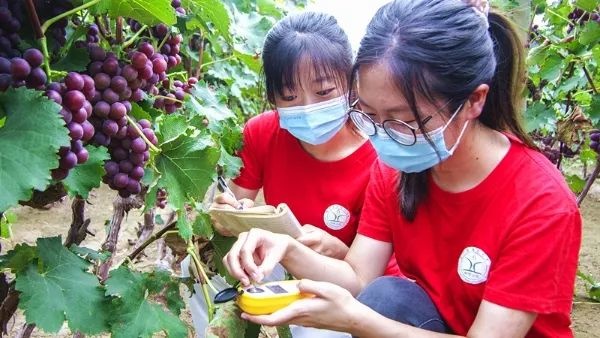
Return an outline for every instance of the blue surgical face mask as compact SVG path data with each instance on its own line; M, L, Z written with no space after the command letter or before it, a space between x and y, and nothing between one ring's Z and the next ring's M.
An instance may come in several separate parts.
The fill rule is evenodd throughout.
M347 98L344 95L330 100L308 105L282 108L278 107L280 125L282 129L286 129L295 137L307 143L314 145L322 144L330 140L344 125L347 119L348 105Z
M388 165L400 171L407 173L421 172L434 166L445 160L452 155L459 143L465 131L469 121L466 121L454 145L449 150L446 146L443 133L463 106L461 104L445 125L437 129L427 133L433 145L428 142L424 135L420 134L416 134L416 143L410 146L402 145L390 138L383 129L377 127L377 131L370 139L380 159ZM412 135L406 135L400 132L400 137L412 139Z

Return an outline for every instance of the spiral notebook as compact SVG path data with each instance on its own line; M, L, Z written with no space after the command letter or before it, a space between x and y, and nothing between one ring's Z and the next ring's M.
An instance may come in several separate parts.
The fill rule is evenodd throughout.
M287 205L288 204L282 203L276 207L268 205L258 206L239 210L235 209L224 209L211 207L208 211L213 219L236 236L243 232L248 231L253 228L259 228L276 233L287 234L294 238L298 237L302 234L301 225Z

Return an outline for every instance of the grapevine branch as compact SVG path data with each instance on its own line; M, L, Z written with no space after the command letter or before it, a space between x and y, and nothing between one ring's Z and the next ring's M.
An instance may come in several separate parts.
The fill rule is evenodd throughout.
M176 221L169 220L171 221L166 223L169 225L167 225L157 232L149 237L147 240L138 247L130 254L126 257L132 261L149 245L155 241L160 238L168 232L176 227L177 223Z
M109 227L109 232L105 241L102 246L103 251L108 251L111 255L108 259L99 266L97 273L102 283L108 278L109 271L112 265L114 254L116 250L121 224L126 213L127 213L133 208L138 208L142 206L143 202L136 195L128 198L122 198L118 195L113 202L113 208L114 210Z
M204 279L204 283L201 283L201 287L207 308L208 316L208 322L211 322L214 316L215 310L214 304L211 300L208 292L207 285L216 293L218 292L214 287L210 281L203 268L198 258L194 249L193 241L190 240L188 243L187 253L191 256L191 263L189 264L194 264L196 271L202 275L202 279Z
M40 39L44 36L36 9L33 0L27 0L26 2L27 10L30 22L34 31L36 39Z
M600 173L600 158L598 158L596 162L596 166L594 170L590 176L588 177L585 185L584 188L577 198L577 202L578 206L580 206L583 200L589 191L592 185Z
M148 28L148 26L146 25L144 25L128 40L124 42L122 46L124 50L126 48L135 42L139 36L143 33L144 30Z
M590 85L594 93L594 94L598 94L598 91L596 87L595 86L593 79L585 66L586 65L582 65L583 70Z
M78 195L73 200L71 208L72 210L72 223L69 230L67 237L64 244L65 247L69 247L74 244L79 245L85 238L88 232L87 229L90 223L90 218L86 219L84 214L85 208L85 201L82 197Z
M153 97L157 98L161 98L167 100L168 100L179 103L184 104L184 102L175 98L173 98L161 95L156 95Z
M207 66L217 63L225 61L232 59L236 57L235 55L231 55L231 56L225 58L212 61L201 64L199 68L201 69Z
M116 21L116 43L119 44L122 42L123 42L123 17L121 16L119 16Z

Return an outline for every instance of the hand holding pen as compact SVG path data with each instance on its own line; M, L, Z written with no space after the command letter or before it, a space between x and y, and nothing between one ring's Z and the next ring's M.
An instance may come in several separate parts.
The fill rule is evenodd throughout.
M227 204L239 210L243 209L244 205L243 206L243 201L239 201L222 176L218 176L217 184L218 190L232 198L228 198L224 196L218 196L215 198L215 202L221 204Z

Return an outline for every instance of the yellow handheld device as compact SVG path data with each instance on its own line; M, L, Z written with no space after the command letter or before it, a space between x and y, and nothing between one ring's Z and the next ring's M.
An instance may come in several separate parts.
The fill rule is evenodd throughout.
M252 285L241 289L236 301L238 305L244 312L255 315L259 315L270 314L278 310L287 306L296 300L314 296L311 294L305 293L301 293L297 286L299 280L286 280L273 282L257 285Z

